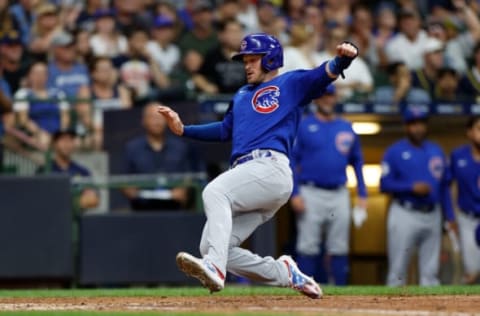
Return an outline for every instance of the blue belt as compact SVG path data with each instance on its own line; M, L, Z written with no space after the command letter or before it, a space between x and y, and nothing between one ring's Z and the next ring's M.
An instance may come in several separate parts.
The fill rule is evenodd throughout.
M414 204L410 201L404 200L396 200L397 203L403 207L410 210L422 212L427 213L433 212L436 208L436 205L434 204Z
M241 156L235 160L232 164L232 168L249 161L258 158L262 158L274 156L270 150L255 150L248 154Z
M302 181L301 183L302 185L309 186L321 189L328 190L336 190L340 189L344 187L344 185L336 185L320 184L316 183L313 181Z

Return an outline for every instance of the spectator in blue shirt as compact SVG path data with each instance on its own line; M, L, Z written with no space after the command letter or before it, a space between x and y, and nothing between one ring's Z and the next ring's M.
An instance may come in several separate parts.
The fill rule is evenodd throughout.
M144 108L142 120L142 124L145 131L145 135L137 137L128 142L125 149L125 173L132 174L180 173L196 172L202 171L203 167L195 152L191 146L187 143L166 132L166 122L164 118L157 113L157 103L149 103ZM191 197L188 188L180 186L180 187L167 188L163 187L149 189L129 188L125 188L123 192L131 202L132 208L139 210L152 209L175 208L186 207Z

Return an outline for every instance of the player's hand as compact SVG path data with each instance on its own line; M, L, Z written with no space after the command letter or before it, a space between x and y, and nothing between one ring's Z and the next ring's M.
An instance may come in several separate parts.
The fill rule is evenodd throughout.
M336 48L337 56L342 57L355 58L358 54L358 49L356 46L349 42L343 42L343 43L337 46Z
M188 197L187 189L182 187L177 187L179 188L175 188L171 189L172 199L178 202L183 206L187 205Z
M158 109L158 113L159 113L164 116L171 131L175 134L179 136L182 136L184 131L184 126L177 112L173 111L170 107L162 105L159 105L157 109Z
M368 216L368 214L366 208L359 205L357 205L353 208L352 213L352 218L354 225L356 228L360 228L366 220Z
M428 183L419 181L420 182L416 182L413 184L413 188L412 190L414 194L421 196L425 196L431 193L431 188L429 184Z
M305 210L305 206L303 198L299 195L295 195L297 196L292 197L290 201L290 204L294 212L300 214L304 212Z

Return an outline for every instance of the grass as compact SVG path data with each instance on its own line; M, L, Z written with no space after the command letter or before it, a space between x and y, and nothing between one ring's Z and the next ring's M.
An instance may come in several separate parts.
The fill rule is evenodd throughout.
M23 290L0 290L0 298L30 297L34 298L51 297L139 297L165 296L169 297L180 296L203 296L208 295L208 291L200 287L160 287L156 288L139 288L117 289L45 289ZM480 285L470 286L455 285L451 286L425 287L413 286L409 286L397 288L393 288L382 286L350 286L344 287L326 286L322 287L326 295L435 295L480 295ZM298 295L289 288L281 288L257 286L227 286L223 291L215 294L217 296L271 295Z

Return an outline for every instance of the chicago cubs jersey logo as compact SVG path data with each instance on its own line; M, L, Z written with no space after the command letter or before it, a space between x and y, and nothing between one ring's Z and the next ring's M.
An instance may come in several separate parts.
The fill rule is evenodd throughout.
M354 136L353 133L344 131L338 133L335 138L335 142L337 150L341 153L346 154L349 152L354 140Z
M433 156L429 161L429 169L433 177L437 179L441 179L443 172L444 166L442 158L438 156Z
M280 89L276 86L268 86L263 88L256 91L252 99L252 105L254 110L259 113L264 114L268 114L274 112L279 106L279 101L278 99L280 95Z

